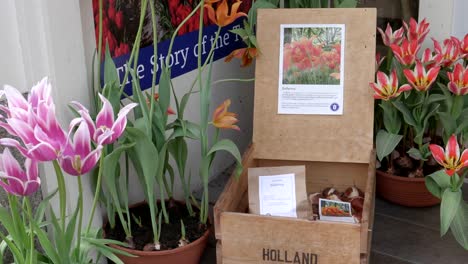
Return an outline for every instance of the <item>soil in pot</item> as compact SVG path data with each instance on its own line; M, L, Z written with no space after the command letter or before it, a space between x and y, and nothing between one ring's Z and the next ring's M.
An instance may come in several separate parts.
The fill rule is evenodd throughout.
M173 201L166 201L165 203L169 216L169 224L162 223L160 242L161 244L161 250L165 250L177 248L181 237L181 220L183 221L186 233L186 239L190 242L192 242L203 236L208 227L200 224L198 212L196 212L194 216L190 216L184 203L177 202ZM145 203L140 203L130 208L131 220L131 225L134 245L136 250L142 250L146 244L153 242L153 236L149 206ZM120 241L125 241L126 236L118 216L116 214L116 226L112 229L108 223L104 228L106 238L112 239ZM158 208L161 208L159 202L158 203Z

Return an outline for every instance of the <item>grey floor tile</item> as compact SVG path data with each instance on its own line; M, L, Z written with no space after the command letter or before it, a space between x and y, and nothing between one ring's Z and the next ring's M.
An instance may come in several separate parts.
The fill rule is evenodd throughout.
M391 256L397 256L398 258L417 263L442 263L446 264L457 263L468 263L468 252L463 249L449 234L441 238L438 230L434 230L430 229L393 218L381 215L376 215L374 229L373 242L372 249L378 252Z
M440 224L440 206L438 205L432 207L420 208L413 208L401 206L391 203L382 199L377 196L376 198L375 213L378 215L384 215L400 219L409 223L413 223L418 225L427 227L433 229L439 230ZM464 184L463 191L464 199L468 201L468 184Z
M372 251L371 257L370 260L370 264L417 264L414 262L410 262L406 260L400 258L396 256L392 256L381 252Z
M381 199L377 197L375 207L375 211L376 215L382 215L391 217L399 219L406 222L428 227L435 230L438 230L440 223L440 208L437 204L437 206L422 208L411 208L397 205Z

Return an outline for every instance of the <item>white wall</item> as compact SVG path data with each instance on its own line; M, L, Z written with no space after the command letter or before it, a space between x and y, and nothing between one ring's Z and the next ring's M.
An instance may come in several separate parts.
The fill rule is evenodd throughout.
M463 38L468 32L468 18L467 14L468 10L468 1L464 0L454 0L453 10L452 31L452 35L457 37L458 38Z

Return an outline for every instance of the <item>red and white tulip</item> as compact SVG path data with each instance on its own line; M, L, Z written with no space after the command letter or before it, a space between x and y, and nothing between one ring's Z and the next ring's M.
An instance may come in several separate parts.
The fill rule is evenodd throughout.
M404 26L407 32L407 36L408 40L412 41L415 40L420 44L424 41L426 37L429 32L429 23L424 18L421 22L417 23L415 19L411 17L409 24L409 25L404 21L403 20Z
M454 68L453 72L447 72L447 75L450 81L448 84L448 88L453 94L458 95L464 95L468 93L468 67L463 67L462 64L456 64Z
M464 167L468 166L468 149L464 150L460 156L460 148L458 144L456 136L452 135L449 140L444 150L441 146L434 144L430 144L429 148L434 158L439 164L445 168L447 175L451 176Z
M381 35L384 45L389 46L393 44L400 45L404 37L404 29L402 26L399 30L393 31L389 23L387 23L387 26L385 32L380 28L377 28L377 29Z
M413 40L409 41L405 38L400 46L395 44L391 45L391 48L396 58L402 65L409 66L413 65L415 63L417 55L418 52L421 47L417 40Z
M411 87L408 83L398 88L398 78L395 70L393 70L389 77L384 73L380 71L377 74L377 83L369 83L370 87L374 89L375 92L374 97L376 99L389 100L398 97L402 92L406 91L411 90Z
M427 72L426 70L422 63L418 62L417 62L415 67L413 71L409 69L404 69L404 74L406 77L409 83L417 90L423 92L427 91L437 78L438 74L440 70L440 67L436 67L430 68Z
M440 62L440 65L444 67L449 67L453 65L459 58L460 60L460 43L450 38L443 41L443 48L437 40L433 39L435 55L435 60Z

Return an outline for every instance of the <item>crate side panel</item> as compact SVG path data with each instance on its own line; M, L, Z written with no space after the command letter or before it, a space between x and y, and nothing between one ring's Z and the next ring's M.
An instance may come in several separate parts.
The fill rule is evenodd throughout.
M353 224L322 222L312 222L308 221L275 217L266 217L254 215L235 213L223 213L221 220L223 228L222 233L222 264L231 264L289 262L293 264L297 257L301 263L342 263L351 264L360 262L360 226Z
M248 207L247 186L248 181L247 168L256 166L256 161L253 155L254 146L251 144L243 156L243 160L242 162L244 170L237 179L233 174L226 184L224 189L217 201L214 207L214 213L215 235L217 239L221 239L221 234L220 217L223 212L245 212L246 207Z
M371 232L374 214L375 190L375 151L372 151L370 157L370 163L368 168L367 177L367 183L365 191L366 196L365 197L363 207L363 212L361 224L361 254L370 254Z

